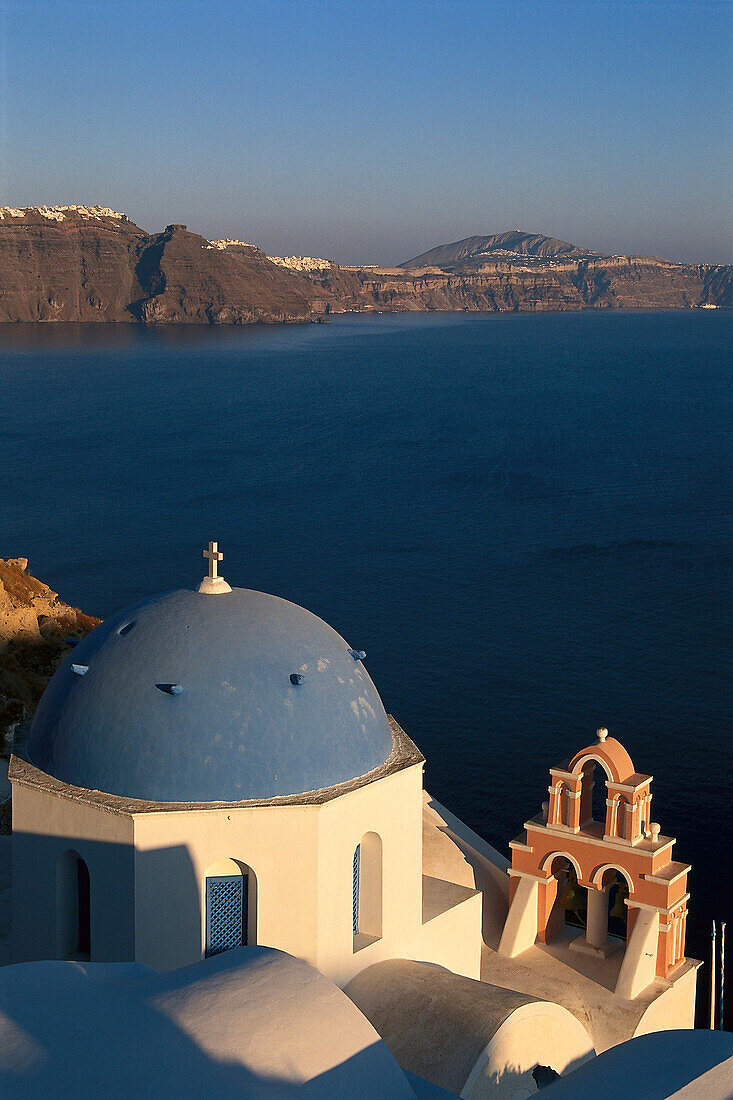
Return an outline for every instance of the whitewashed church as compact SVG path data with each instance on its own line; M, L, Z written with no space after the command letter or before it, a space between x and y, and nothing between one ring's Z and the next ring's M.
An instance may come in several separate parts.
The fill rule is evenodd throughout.
M340 1083L339 1095L362 1096L531 1096L542 1072L564 1075L609 1047L646 1031L693 1026L695 962L625 1000L614 992L613 966L620 966L625 945L606 942L587 953L569 951L577 930L560 929L556 943L531 942L522 953L500 950L510 899L509 862L423 791L423 756L384 707L364 665L365 655L310 612L284 599L228 585L217 569L223 555L210 543L208 574L195 589L176 590L144 600L107 620L76 646L51 680L25 738L17 737L9 773L13 790L13 963L74 966L75 975L98 976L98 963L142 980L198 984L216 974L216 989L235 988L242 1004L283 1003L284 990L304 987L304 970L317 982L293 1004L289 1027L307 1032L313 989L329 1001L315 1040L275 1057L270 1034L258 1048L250 1025L246 1040L230 1032L220 1053L229 1062L245 1059L264 1073L283 1062L289 1082L322 1082L328 1096L329 1074L357 1057L337 1045L366 1027L371 1038L353 1042L355 1052L380 1051L360 1066L361 1081Z

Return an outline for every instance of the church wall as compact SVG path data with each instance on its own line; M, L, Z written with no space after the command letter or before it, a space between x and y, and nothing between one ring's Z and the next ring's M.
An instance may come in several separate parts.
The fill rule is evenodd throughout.
M690 1029L694 1027L697 972L697 966L691 966L689 970L677 978L674 983L649 1005L634 1032L634 1036L669 1029Z
M232 859L251 868L256 877L257 943L286 951L316 965L317 945L317 806L256 807L139 814L135 818L136 960L163 969L172 969L199 961L205 952L205 882L207 870L222 859Z
M363 969L383 959L395 957L412 957L419 950L422 906L422 763L387 776L324 804L319 812L318 855L318 955L315 966L342 987ZM354 851L364 835L375 832L382 840L382 937L355 949L352 927L352 892Z
M458 818L424 791L423 800L423 874L481 890L483 900L482 937L485 943L494 949L498 946L505 924L508 910L510 879L506 872L510 864L508 860L476 834Z
M89 872L91 962L127 961L134 959L134 931L132 821L127 815L109 813L96 807L16 783L13 787L13 911L12 957L15 962L59 958L58 924L62 917L57 906L57 864L63 853L73 850L86 862Z
M480 892L471 892L470 896L459 899L449 908L422 924L419 940L408 957L418 961L432 963L474 980L479 980L481 975L482 925L482 896Z

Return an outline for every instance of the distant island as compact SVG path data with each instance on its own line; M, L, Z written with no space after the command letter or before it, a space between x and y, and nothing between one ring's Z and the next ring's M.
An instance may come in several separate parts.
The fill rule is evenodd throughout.
M160 233L150 235L121 213L102 206L0 207L0 322L98 322L222 324L305 322L344 312L435 311L553 311L595 309L690 309L730 307L733 303L733 265L684 264L646 256L606 255L538 234L515 230L438 246L395 267L342 265L315 257L269 257L254 244L228 239L210 241L175 223Z

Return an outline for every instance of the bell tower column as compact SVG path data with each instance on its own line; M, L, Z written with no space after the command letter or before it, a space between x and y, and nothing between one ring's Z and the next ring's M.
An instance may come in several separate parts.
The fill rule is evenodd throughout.
M618 815L619 801L617 797L607 800L607 823L605 836L614 838L617 836L618 820Z
M590 887L587 892L587 899L588 903L587 916L586 941L590 947L601 949L606 946L608 934L608 889L603 887L596 888Z

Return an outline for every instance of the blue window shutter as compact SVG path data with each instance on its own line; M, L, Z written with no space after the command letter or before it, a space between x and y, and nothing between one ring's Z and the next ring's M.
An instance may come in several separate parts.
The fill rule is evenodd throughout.
M246 943L247 915L247 876L219 876L206 878L206 957L211 956Z
M247 875L242 875L242 916L241 945L247 945L248 941L248 889L249 879Z
M352 929L353 935L357 935L359 931L359 882L360 860L360 845L357 845L353 859L353 875L352 898Z

